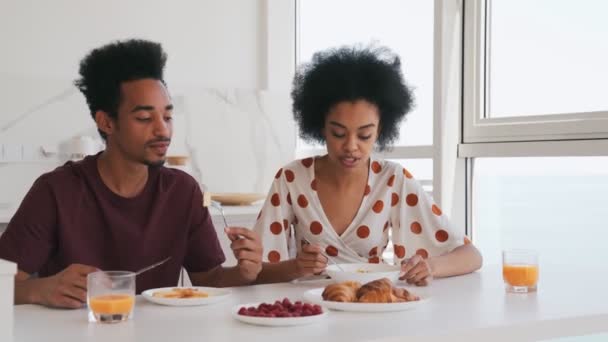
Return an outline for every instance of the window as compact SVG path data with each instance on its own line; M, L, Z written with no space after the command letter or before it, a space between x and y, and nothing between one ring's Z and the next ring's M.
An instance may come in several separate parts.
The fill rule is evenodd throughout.
M533 2L518 0L470 0L464 2L463 99L463 133L458 150L459 160L467 160L467 171L460 181L468 183L465 193L458 197L467 200L468 226L475 243L481 250L486 263L499 263L501 248L532 248L540 251L541 257L545 261L568 263L570 257L591 262L606 254L603 242L608 236L604 227L608 216L602 196L608 189L608 101L600 89L608 76L604 61L608 56L608 45L604 38L608 32L608 23L600 17L608 10L608 4L603 1L538 0Z
M489 100L488 117L499 117L577 113L604 111L608 109L608 99L605 92L605 82L608 78L608 68L606 64L608 57L608 44L606 40L608 33L608 23L605 19L605 15L608 11L608 2L601 0L572 1L562 0L492 0L489 9L489 32L490 44L488 48L489 56Z
M465 2L465 62L464 67L465 89L464 143L487 142L560 140L608 138L608 101L604 95L603 85L608 77L605 61L608 56L608 44L605 37L608 33L608 24L601 15L608 10L608 3L598 0L571 1L567 0L539 0L531 2L522 0L474 0Z
M527 158L477 158L474 163L473 202L473 210L474 240L483 253L486 263L500 263L500 250L506 248L531 248L539 251L543 260L558 260L568 256L581 260L592 260L605 253L605 243L608 239L606 202L605 197L608 192L608 157L529 157Z

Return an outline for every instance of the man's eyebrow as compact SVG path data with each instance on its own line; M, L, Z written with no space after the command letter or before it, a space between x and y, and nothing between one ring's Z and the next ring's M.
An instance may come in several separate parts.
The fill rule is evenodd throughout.
M131 110L131 114L132 113L140 111L153 111L154 109L154 107L149 105L137 105Z
M131 110L131 114L132 113L140 111L153 111L156 109L152 106L148 105L137 105ZM173 104L170 104L165 107L166 112L167 111L170 111L174 109L174 108Z

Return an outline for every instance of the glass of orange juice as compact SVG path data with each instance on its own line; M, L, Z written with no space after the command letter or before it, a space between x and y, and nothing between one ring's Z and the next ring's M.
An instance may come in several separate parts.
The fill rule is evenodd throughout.
M503 277L507 292L524 293L533 292L537 290L537 286L539 275L538 253L532 250L515 249L513 250L506 250L502 252L503 268Z
M108 323L115 323L128 320L133 317L133 309L135 302L135 294L136 290L135 283L136 273L127 271L99 271L88 274L87 279L87 298L89 321L93 322Z

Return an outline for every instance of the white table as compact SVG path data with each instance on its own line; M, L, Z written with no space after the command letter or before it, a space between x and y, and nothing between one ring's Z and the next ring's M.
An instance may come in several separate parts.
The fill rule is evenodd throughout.
M471 275L435 280L430 287L415 289L418 293L431 295L432 299L426 306L410 311L391 313L351 313L330 311L326 321L318 324L288 328L251 326L235 321L230 314L231 307L240 303L267 301L288 297L293 300L300 298L304 290L323 286L323 282L291 283L234 288L231 298L215 305L194 307L168 307L153 305L138 297L134 321L112 325L87 323L85 310L60 310L31 305L17 306L15 310L15 341L174 341L178 342L199 341L362 341L375 339L385 341L422 340L472 340L511 341L534 340L563 336L608 332L608 294L605 274L591 269L541 265L539 292L532 294L505 294L499 266L489 266Z

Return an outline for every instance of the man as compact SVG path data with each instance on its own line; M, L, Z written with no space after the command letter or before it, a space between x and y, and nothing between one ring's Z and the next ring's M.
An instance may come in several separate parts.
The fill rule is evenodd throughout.
M167 56L159 44L141 40L129 40L110 44L94 50L81 61L77 86L84 95L99 132L106 143L106 150L75 163L70 162L38 178L24 199L0 240L0 257L17 263L19 268L15 283L15 303L34 303L56 307L79 308L86 302L86 275L97 270L136 270L169 257L167 262L137 277L137 293L149 288L176 286L182 265L187 269L193 284L203 286L234 286L253 283L261 269L261 245L257 234L245 228L229 228L225 231L233 242L231 246L239 265L231 268L221 267L225 259L207 209L202 207L202 194L196 181L184 172L163 167L172 134L172 103L162 75Z

